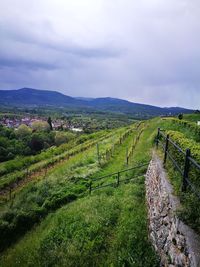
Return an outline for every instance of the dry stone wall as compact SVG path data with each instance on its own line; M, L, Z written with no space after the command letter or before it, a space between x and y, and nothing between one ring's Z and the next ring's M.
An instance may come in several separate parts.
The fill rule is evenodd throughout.
M160 257L160 266L169 267L175 266L180 267L200 267L200 257L199 253L200 247L200 242L195 234L190 228L184 226L184 225L179 219L176 214L177 207L180 205L179 200L173 196L173 191L171 186L163 169L161 162L158 157L154 154L152 161L150 163L146 176L146 198L148 207L149 229L150 238L155 249Z

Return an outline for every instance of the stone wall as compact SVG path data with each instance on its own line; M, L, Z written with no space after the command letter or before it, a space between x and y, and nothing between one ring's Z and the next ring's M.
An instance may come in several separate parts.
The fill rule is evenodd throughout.
M193 240L189 240L187 232L188 228L187 229L183 227L183 223L180 221L176 215L177 208L180 204L178 199L173 196L173 191L171 186L163 169L161 162L158 157L154 154L152 161L150 163L146 176L146 196L148 208L149 228L149 232L150 238L155 249L159 255L161 260L160 266L180 266L178 267L185 266L196 267L200 266L199 263L199 259L196 255L200 249L200 243L196 244L196 247L193 246ZM193 234L192 239L197 238Z

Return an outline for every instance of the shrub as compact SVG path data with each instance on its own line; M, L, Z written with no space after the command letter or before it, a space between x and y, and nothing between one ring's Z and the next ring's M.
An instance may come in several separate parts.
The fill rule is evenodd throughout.
M183 114L179 114L178 117L179 120L182 120L183 118Z

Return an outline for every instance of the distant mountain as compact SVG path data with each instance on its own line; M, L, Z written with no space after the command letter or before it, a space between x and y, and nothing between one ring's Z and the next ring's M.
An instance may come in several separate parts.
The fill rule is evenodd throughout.
M0 104L15 106L58 106L56 105L62 106L66 106L66 104L74 105L78 105L79 104L79 100L69 96L67 96L55 91L40 90L29 88L21 88L23 89L13 90L0 90Z
M135 103L120 99L112 98L108 97L104 98L86 98L82 97L74 98L55 91L41 90L34 89L28 88L24 88L16 90L0 90L0 106L25 107L44 107L67 108L74 108L82 110L83 108L98 111L118 112L125 114L133 115L137 117L145 117L163 115L173 115L179 113L190 113L194 111L178 107L163 108L149 105Z

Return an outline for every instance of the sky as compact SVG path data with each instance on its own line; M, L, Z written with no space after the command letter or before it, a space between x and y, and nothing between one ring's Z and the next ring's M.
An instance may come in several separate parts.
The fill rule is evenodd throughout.
M200 0L36 0L32 1L22 0L0 0L0 89L6 90L27 87L42 89L55 90L71 96L98 97L112 97L126 99L133 102L144 103L161 106L180 106L189 108L200 109Z

